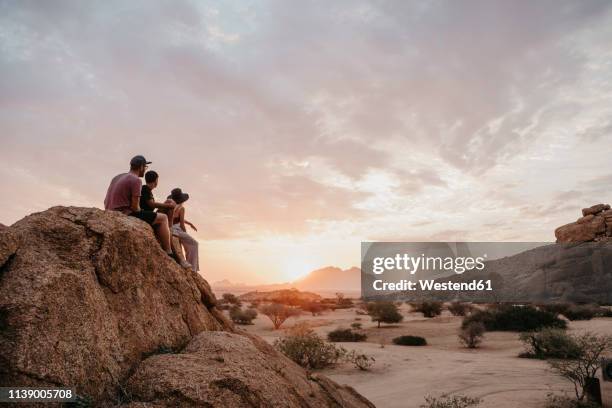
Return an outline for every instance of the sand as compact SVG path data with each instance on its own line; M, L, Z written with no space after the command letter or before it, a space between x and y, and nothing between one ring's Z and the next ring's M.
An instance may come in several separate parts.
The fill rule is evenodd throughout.
M379 407L400 407L404 408L419 407L424 401L426 395L438 396L445 393L466 395L483 398L482 408L543 408L548 392L573 394L573 386L567 381L550 371L547 362L517 357L523 349L517 333L501 332L488 332L480 349L470 350L459 345L456 334L461 323L461 318L452 316L445 311L442 316L427 320L419 313L411 313L405 304L401 309L405 320L400 324L378 328L368 315L358 315L355 309L338 310L314 317L305 314L297 318L291 318L285 323L284 330L297 323L308 323L318 333L323 336L337 327L349 327L351 323L359 321L368 335L368 342L354 343L337 343L349 350L356 350L372 356L377 360L371 371L362 371L347 362L321 372L340 383L352 386ZM600 318L587 321L570 323L570 330L575 331L589 330L600 334L612 334L612 318ZM258 316L253 325L241 327L262 337L272 343L285 330L274 331L268 317ZM423 347L396 346L391 343L392 338L405 334L420 335L427 339L428 345Z

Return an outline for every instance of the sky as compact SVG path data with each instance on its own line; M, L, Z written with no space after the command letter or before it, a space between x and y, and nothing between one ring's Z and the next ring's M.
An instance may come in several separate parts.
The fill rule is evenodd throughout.
M212 282L223 279L247 283L286 282L327 264L345 268L359 264L360 241L554 241L554 228L577 219L583 206L612 201L612 2L591 0L577 1L335 1L8 1L0 0L0 190L3 194L0 222L9 225L33 212L57 205L101 207L110 178L127 170L130 157L144 153L161 177L155 196L163 199L174 186L190 193L186 217L198 226L202 274Z

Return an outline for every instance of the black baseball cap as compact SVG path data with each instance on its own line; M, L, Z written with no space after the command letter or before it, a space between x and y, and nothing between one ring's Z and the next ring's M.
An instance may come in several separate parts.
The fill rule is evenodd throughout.
M136 155L131 159L130 164L132 166L138 166L150 164L153 162L147 161L145 157L141 155Z

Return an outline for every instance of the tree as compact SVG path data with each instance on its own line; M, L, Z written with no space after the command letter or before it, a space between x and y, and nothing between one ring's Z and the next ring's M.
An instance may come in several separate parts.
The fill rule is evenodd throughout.
M275 330L279 329L286 320L291 317L301 314L298 308L287 306L277 303L270 303L260 306L260 312L268 317L272 322Z
M373 321L378 322L378 328L380 328L380 323L397 323L402 321L403 317L400 313L397 307L394 303L390 302L380 301L375 302L367 303L367 310Z
M549 360L550 367L560 375L573 383L577 400L582 401L587 393L588 386L595 380L595 376L599 366L602 355L606 352L612 349L612 337L608 336L599 336L589 332L573 337L580 351L578 358L567 360Z

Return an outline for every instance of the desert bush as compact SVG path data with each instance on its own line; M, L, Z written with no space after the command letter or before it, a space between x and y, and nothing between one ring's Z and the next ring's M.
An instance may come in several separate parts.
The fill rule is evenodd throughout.
M553 313L537 309L530 306L504 306L489 310L482 310L476 311L463 319L462 328L466 328L471 322L481 322L487 331L515 331L520 332L537 330L546 327L551 327L564 329L567 325L565 321L561 319Z
M420 408L466 408L478 406L481 402L481 399L460 395L455 395L451 396L434 397L430 396L425 397L426 404L421 405Z
M546 403L545 408L601 408L601 406L594 402L584 401L580 401L570 397L566 396L561 396L550 394L548 394Z
M612 337L603 335L600 336L592 333L587 332L582 334L572 336L578 347L579 353L578 357L571 359L565 359L547 360L553 370L560 375L573 383L577 401L583 401L589 384L593 381L598 370L601 358L604 354L612 349Z
M313 317L314 316L321 315L324 311L329 309L329 306L326 305L319 302L306 302L300 305L300 306L303 311L311 313Z
M372 367L375 362L375 358L362 353L359 353L353 350L346 355L346 360L354 364L358 368L363 371L368 371Z
M598 314L600 307L596 305L572 305L562 314L568 319L572 321L585 320L590 320Z
M446 307L453 316L464 316L469 313L472 309L472 305L468 303L460 302L452 302Z
M607 307L600 307L600 308L596 316L599 317L612 317L612 309L611 309Z
M351 324L351 328L355 329L357 330L362 329L362 324L359 322L355 322Z
M580 354L580 349L573 336L569 335L563 329L548 328L544 328L540 330L531 332L524 332L519 335L519 339L523 342L526 350L520 355L521 357L545 359L549 358L566 359L577 358Z
M590 304L578 305L571 303L554 303L552 304L539 305L539 309L553 313L563 315L569 320L573 321L582 320L590 320L595 317L604 317L611 310L599 306L595 304ZM612 313L608 316L612 316Z
M423 346L427 345L426 339L420 336L404 335L405 336L400 336L395 338L392 340L394 344L398 345L411 346Z
M333 344L326 342L311 330L301 330L298 332L291 332L287 335L276 340L274 344L276 348L292 360L304 368L313 369L323 368L337 363L342 358L346 355L346 350Z
M443 305L442 302L430 301L425 301L413 304L414 311L423 313L424 317L432 318L441 314Z
M277 303L271 303L260 306L260 312L268 317L272 322L275 330L279 329L286 320L291 317L299 315L300 313L299 309L281 304Z
M368 335L357 332L350 329L346 329L338 328L328 333L327 337L329 341L336 342L356 342L365 341Z
M226 304L230 304L234 305L241 306L241 302L236 295L229 293L223 293L222 296L221 302Z
M378 301L369 303L366 306L368 313L371 317L372 321L378 322L379 329L381 323L397 323L402 321L403 317L399 311L397 307L393 302Z
M255 309L249 308L242 310L239 306L235 305L229 309L229 315L231 320L235 323L242 325L248 325L252 324L252 320L254 320L257 316L257 312Z
M458 335L459 341L463 344L468 348L477 348L483 340L485 331L486 330L484 325L482 322L474 321L461 328Z
M353 301L349 298L345 298L344 294L339 292L337 293L336 294L336 303L335 308L338 309L345 309L353 307L354 305Z

